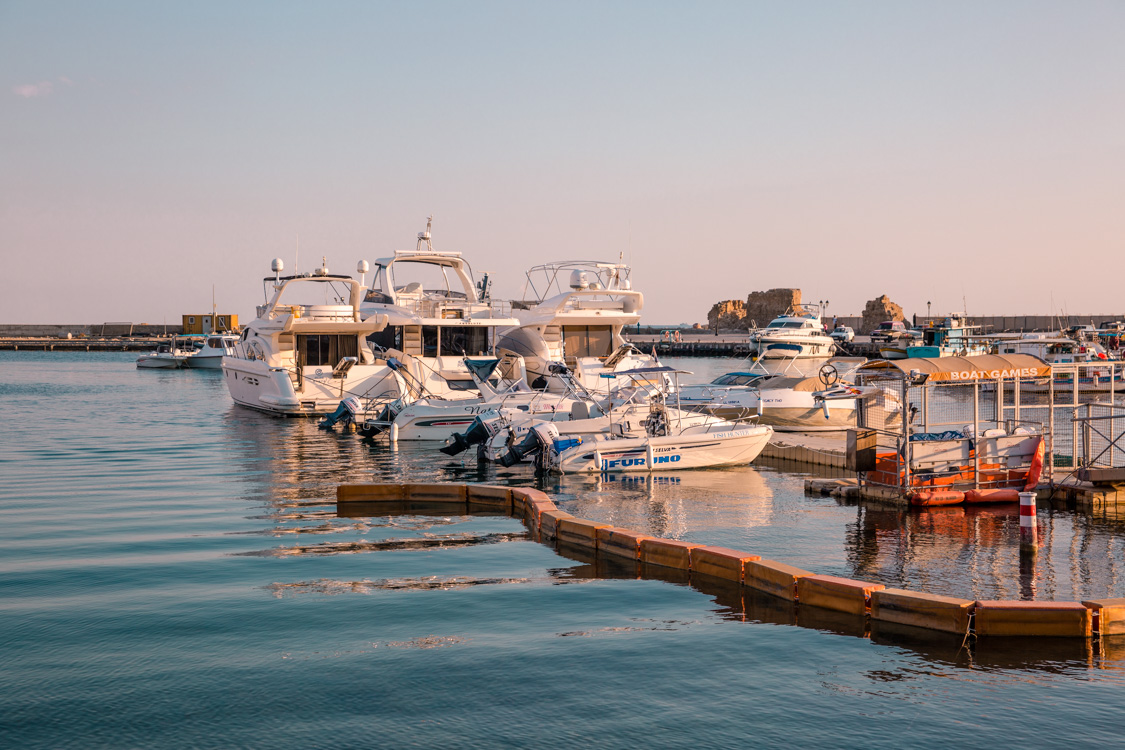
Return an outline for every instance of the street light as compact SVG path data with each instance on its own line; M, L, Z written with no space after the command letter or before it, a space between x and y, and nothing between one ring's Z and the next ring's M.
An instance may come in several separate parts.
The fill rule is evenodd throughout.
M927 318L931 317L930 311L931 303L930 301L927 301Z

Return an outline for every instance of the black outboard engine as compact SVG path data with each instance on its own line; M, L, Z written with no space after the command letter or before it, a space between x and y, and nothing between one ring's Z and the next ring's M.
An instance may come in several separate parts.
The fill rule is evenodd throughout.
M439 450L449 456L457 455L474 445L484 444L490 439L506 424L498 410L489 410L476 417L468 429L462 433L454 433Z
M374 437L389 429L394 420L404 407L401 399L390 403L384 404L373 419L367 419L361 429L361 433L366 437Z
M667 414L662 404L653 404L650 410L649 416L643 422L647 436L652 437L666 436L668 433L668 425Z
M508 452L500 456L498 463L507 468L519 463L529 456L534 455L538 459L544 452L559 436L558 428L553 424L548 422L542 422L535 425L518 441L511 445Z
M359 399L353 396L342 400L333 414L329 415L321 421L318 425L320 429L331 430L338 422L345 426L355 424L355 414L361 410L361 405Z

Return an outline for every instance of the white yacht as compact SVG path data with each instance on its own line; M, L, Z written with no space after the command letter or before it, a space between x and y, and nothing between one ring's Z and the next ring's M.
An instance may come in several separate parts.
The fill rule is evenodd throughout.
M791 308L768 324L765 328L750 331L749 342L752 356L761 359L817 358L825 359L831 356L835 348L835 342L827 333L821 320L819 305L808 303Z
M415 251L401 250L375 261L372 285L363 298L360 308L364 316L385 315L387 326L367 337L379 358L392 358L408 388L410 398L468 399L481 397L468 370L473 360L492 358L499 331L519 325L519 320L504 315L502 307L491 302L489 277L485 273L479 283L474 281L471 267L459 252L440 252L433 249L431 235L432 216L423 232L419 233ZM509 357L501 366L502 376L523 378L522 363ZM359 267L364 274L368 267L365 261Z
M522 300L512 302L513 315L518 319L518 326L503 333L497 351L524 358L529 383L534 387L547 387L553 391L563 391L566 386L557 376L557 366L564 363L576 381L588 390L606 393L621 384L613 374L657 364L652 356L642 353L626 341L622 335L625 327L639 323L644 302L642 293L633 289L627 264L592 261L561 261L536 266L527 271Z
M231 355L223 355L221 367L233 400L241 405L280 415L293 416L323 415L335 411L341 400L350 397L401 396L404 387L401 379L387 362L378 360L366 342L366 336L382 331L387 325L387 315L365 314L360 307L365 287L350 276L330 274L325 264L311 273L282 277L283 262L276 258L271 266L275 276L265 278L263 283L268 301L257 308L257 318L245 327Z
M223 356L235 356L234 348L238 342L238 336L231 334L216 334L207 335L203 340L196 343L195 352L184 360L183 366L188 368L203 369L221 369Z

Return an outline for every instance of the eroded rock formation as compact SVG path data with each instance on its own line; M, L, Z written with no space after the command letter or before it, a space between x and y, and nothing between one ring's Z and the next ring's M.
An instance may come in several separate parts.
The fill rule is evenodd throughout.
M868 334L880 324L885 321L901 321L905 320L902 307L892 302L886 294L867 302L862 317L862 327L859 333Z
M765 291L751 292L747 299L744 315L748 326L753 321L759 327L763 327L790 308L801 304L801 289L778 288Z
M741 329L746 327L745 320L745 304L740 300L728 300L715 303L708 314L708 328L712 330L719 329Z

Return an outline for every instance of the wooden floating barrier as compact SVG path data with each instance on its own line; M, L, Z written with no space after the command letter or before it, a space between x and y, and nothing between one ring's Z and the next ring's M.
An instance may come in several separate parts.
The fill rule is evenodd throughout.
M1023 636L1090 637L1092 633L1092 614L1090 609L1077 602L1023 601L976 601L975 606L975 631L978 636Z
M897 589L882 589L870 593L870 613L873 620L962 634L968 632L970 616L975 601Z
M743 582L743 571L746 563L761 560L760 556L746 553L723 547L709 546L701 546L691 550L691 568L694 572L739 583Z
M604 568L607 562L651 565L657 578L709 588L734 586L746 598L763 597L780 613L778 622L802 624L848 634L866 635L865 621L982 637L1030 636L1052 638L1084 638L1125 635L1125 598L1067 602L1033 601L976 601L899 589L887 589L881 584L823 575L733 549L654 537L608 524L577 518L561 509L541 490L486 485L389 483L385 484L347 484L336 487L337 513L347 516L417 513L504 513L525 523L533 540L560 545ZM983 491L990 500L1010 502L1005 491ZM955 494L936 490L914 496ZM787 608L800 607L800 620Z

